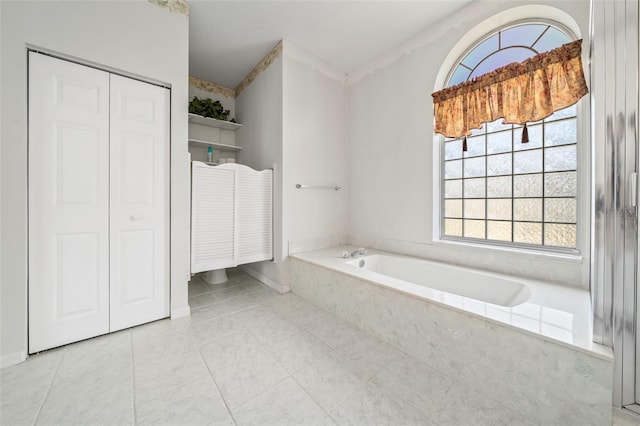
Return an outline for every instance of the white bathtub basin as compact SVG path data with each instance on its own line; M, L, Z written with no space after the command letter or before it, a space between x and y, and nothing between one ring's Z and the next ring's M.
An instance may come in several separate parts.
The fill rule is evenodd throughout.
M382 254L375 254L346 261L348 265L382 275L431 289L506 307L511 307L519 305L527 301L531 295L529 287L524 283L462 268L420 259Z

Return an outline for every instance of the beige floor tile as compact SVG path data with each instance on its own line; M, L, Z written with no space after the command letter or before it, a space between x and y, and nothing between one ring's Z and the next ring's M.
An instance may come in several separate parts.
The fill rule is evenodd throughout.
M70 374L64 377L56 375L48 395L44 403L36 424L41 425L110 425L133 424L133 409L132 380L131 375L117 367L110 371L97 372L93 371L82 374Z
M533 424L514 413L501 406L496 402L491 400L476 392L458 383L454 383L445 395L441 402L440 407L435 417L437 424L467 426L465 425L474 426L534 426Z
M356 335L352 336L348 342L337 349L338 352L371 376L381 370L385 365L398 358L404 356L404 353L394 347L375 338L363 332L359 331Z
M3 380L0 393L0 424L5 425L32 425L34 422L51 384L55 370L33 375L29 375L22 379L14 380L7 382Z
M309 365L319 358L331 351L331 348L307 332L303 331L290 337L275 343L264 345L275 358L288 372L292 374Z
M164 358L179 356L197 352L197 347L189 330L186 328L172 333L144 334L138 334L134 333L132 337L133 349L133 359L136 366L145 366L150 363L157 362Z
M334 408L356 390L362 386L368 377L364 372L336 352L331 352L298 371L293 376L298 383L325 411L329 411Z
M266 350L262 349L256 353L233 364L213 371L212 374L222 396L231 410L252 398L274 385L288 376L288 374L273 358Z
M156 398L136 403L136 424L144 425L148 424L171 425L198 425L215 424L233 425L233 422L213 381L209 375L202 375L193 381L180 385L172 387L170 392L163 393Z
M25 362L9 367L4 368L0 370L0 382L5 385L15 380L23 380L28 377L49 372L53 372L57 369L62 358L65 348L61 347L29 356Z
M427 416L406 403L387 394L377 387L367 383L361 388L357 390L330 412L331 417L335 420L338 425L366 425L371 426L382 425L404 425L427 426L433 424Z
M167 358L163 358L156 362L145 365L135 365L134 376L135 400L137 404L156 399L175 388L193 382L202 377L207 377L209 373L199 353L195 351L186 355Z
M200 347L200 352L210 371L212 371L229 366L241 360L255 355L264 350L262 346L248 330L245 330L219 338Z
M327 415L293 379L289 377L233 410L234 419L238 425L267 425L290 424L307 424L311 425L322 424Z

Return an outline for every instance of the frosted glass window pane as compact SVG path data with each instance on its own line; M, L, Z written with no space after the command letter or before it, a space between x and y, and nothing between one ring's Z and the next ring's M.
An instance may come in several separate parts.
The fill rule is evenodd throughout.
M474 157L486 154L485 153L485 135L470 137L467 138L467 152L463 152L465 157Z
M548 123L545 126L545 146L551 146L571 144L576 143L577 139L576 132L577 128L575 119L569 119L571 120L566 120Z
M464 159L464 178L473 177L479 177L485 175L485 157L478 158Z
M484 124L478 129L472 129L467 141L468 151L462 152L462 139L445 139L444 160L443 233L449 236L540 245L544 244L575 248L577 209L577 146L577 106L572 105L539 122L527 123L529 143L521 143L523 125L502 124L503 119ZM490 37L473 48L453 71L449 86L458 84L512 62L519 62L541 52L550 50L570 41L562 32L543 23L530 23L508 28Z
M451 180L449 181L445 181L445 198L462 198L462 180Z
M467 68L460 65L459 65L454 72L449 82L448 86L453 86L463 82L467 79L471 71Z
M504 152L510 152L512 149L512 133L510 130L505 132L491 133L487 135L487 149L489 154L499 153Z
M545 149L545 171L554 171L573 170L577 169L576 148L574 144L569 146L565 146L549 148Z
M460 218L462 217L462 200L445 200L445 217L449 217Z
M453 179L462 177L462 160L456 160L452 161L445 162L445 179Z
M530 151L514 152L514 174L537 173L542 171L542 150L534 150Z
M487 176L494 176L512 174L512 153L507 154L503 154L488 156L487 159Z
M485 239L485 222L482 220L464 220L464 237Z
M450 142L446 142L444 145L445 149L444 150L444 156L445 160L449 160L461 158L463 153L462 148L462 140L455 140Z
M444 224L445 229L444 230L445 235L450 236L462 236L462 220L458 219L445 219Z
M471 200L465 200L464 205L464 218L479 219L485 219L485 200L477 200L473 199Z
M464 198L485 198L485 178L477 178L473 179L464 179Z
M576 246L576 225L558 224L545 224L545 245L575 248Z
M529 139L529 143L522 143L522 133L523 127L516 128L514 131L514 150L517 151L523 150L534 149L542 147L542 125L537 125L533 126L527 125Z
M503 124L503 119L499 119L494 121L493 122L487 123L487 132L490 133L496 132L504 130L511 130L512 126L512 124ZM510 139L510 132L508 132L509 134L509 141Z
M505 30L501 32L501 47L516 46L532 46L548 26L540 24L529 24L527 25L521 25Z
M535 49L540 53L548 51L556 48L560 46L569 42L569 38L564 34L558 30L554 28L549 28L541 38L536 43L533 47Z
M499 68L514 62L520 62L531 57L535 56L536 52L526 48L514 47L508 47L510 48L493 53L481 62L470 75L469 78L471 79Z
M487 219L504 220L512 220L512 199L488 199L487 202Z
M542 244L542 223L513 222L514 230L514 242L534 244Z
M512 197L512 176L505 176L503 177L493 177L487 178L487 197L491 198Z
M542 178L542 174L533 174L529 175L522 175L514 176L514 197L541 197L543 191Z
M542 221L542 199L536 198L531 198L529 199L514 199L514 220L533 221Z
M544 121L551 121L561 119L563 118L574 117L577 115L577 108L575 104L573 105L568 107L564 109L557 111L550 116Z
M545 222L555 222L576 223L576 200L573 198L550 198L545 200Z
M495 34L480 44L476 47L463 59L462 63L471 69L472 69L483 59L488 55L499 49L498 38L498 34Z
M572 171L570 172L546 173L544 178L545 196L550 197L564 196L569 197L576 196L576 188L577 176L576 172Z
M472 136L483 135L485 134L485 124L481 124L483 125L480 128L476 129L471 129L471 134Z
M511 222L505 222L487 221L487 239L493 240L506 241L511 241L512 237L512 226Z

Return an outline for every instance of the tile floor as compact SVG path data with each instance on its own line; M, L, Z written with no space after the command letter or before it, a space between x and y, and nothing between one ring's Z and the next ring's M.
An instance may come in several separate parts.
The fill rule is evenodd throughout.
M239 270L230 270L228 283L211 287L195 277L189 285L191 317L177 320L163 320L45 352L31 357L23 364L1 370L0 425L120 425L128 424L209 425L531 425L527 421L493 401L485 398L396 349L352 327L331 314L290 293L282 296Z

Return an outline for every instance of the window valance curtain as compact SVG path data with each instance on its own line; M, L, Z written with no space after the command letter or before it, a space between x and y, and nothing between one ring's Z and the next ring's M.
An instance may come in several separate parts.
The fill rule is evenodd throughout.
M484 123L503 118L503 124L524 124L523 142L528 142L526 123L540 120L549 116L555 112L574 104L588 92L584 76L581 58L581 40L577 40L547 52L539 54L520 63L513 63L478 77L470 81L433 93L435 122L435 132L450 138L457 138L470 135L472 129L479 129Z

